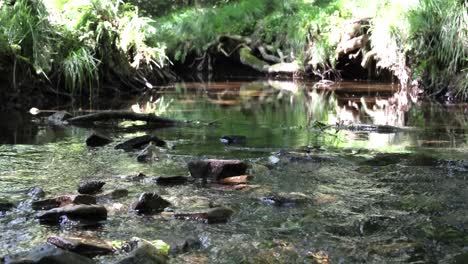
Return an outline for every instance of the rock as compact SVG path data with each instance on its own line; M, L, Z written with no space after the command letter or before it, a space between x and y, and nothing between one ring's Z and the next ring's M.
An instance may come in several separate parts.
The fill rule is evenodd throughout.
M268 160L270 165L274 165L278 163L279 161L280 163L280 159L276 156L273 156L273 155L269 157Z
M95 132L89 136L86 140L86 145L90 147L98 147L106 145L112 142L112 139L104 135Z
M130 175L125 177L126 180L129 181L141 181L145 179L146 177L146 175L142 173L138 173L137 175Z
M227 136L222 136L220 139L221 143L226 144L245 144L246 142L246 138L245 136L231 135L225 135Z
M132 204L131 208L139 213L146 214L157 213L162 211L167 207L171 205L170 203L157 194L153 192L154 193L142 193L136 202Z
M94 196L88 195L64 195L57 197L48 199L33 201L31 205L33 210L48 210L54 208L61 207L72 204L85 204L87 205L96 204L96 199Z
M128 196L129 192L127 189L118 189L114 190L108 191L98 196L97 197L98 200L110 200L122 198Z
M169 253L173 255L186 253L193 250L197 250L201 248L202 247L202 243L201 242L198 238L194 237L190 237L183 241L183 243L179 244L174 245L176 246L171 246Z
M74 252L78 254L86 256L91 258L100 255L104 255L111 254L115 251L111 243L106 241L95 238L89 237L68 237L50 236L47 240L47 242L60 248Z
M38 186L34 187L33 187L28 190L27 195L32 197L34 199L42 198L45 197L45 191L40 187L36 187Z
M122 149L125 151L131 151L137 149L141 149L147 145L152 141L155 146L162 147L166 147L166 142L162 140L155 136L145 135L144 136L136 137L121 143L116 146L115 145L115 149Z
M236 176L228 177L224 178L219 181L221 184L230 185L247 184L253 177L254 176L246 175L242 175L240 176Z
M209 224L216 223L224 223L228 221L228 220L234 212L233 210L225 207L217 207L204 210L192 212L182 212L168 213L164 213L165 216L168 216L176 219L180 219L197 221Z
M5 264L91 264L95 263L91 259L69 251L63 250L52 245L48 244L43 245L38 247L31 250L31 251L10 255L5 256Z
M260 198L262 202L272 205L282 207L293 207L301 204L312 203L312 198L307 196L307 195L300 193L281 193L277 194L273 194L266 196Z
M58 111L56 112L47 118L47 122L49 125L56 126L62 126L67 125L66 119L67 120L72 117L73 117L71 114L65 111Z
M7 211L13 208L14 206L14 204L10 202L6 201L0 200L0 211Z
M153 179L154 182L159 185L178 185L187 183L188 179L188 177L182 176L158 176Z
M243 175L245 174L247 169L247 165L245 162L238 160L228 160L206 159L208 160L191 161L188 165L191 176L195 178L208 179L216 181L227 177Z
M132 238L130 242L131 251L129 255L123 259L114 264L163 264L167 263L167 257L164 255L154 246L148 241L138 238Z
M78 188L78 192L81 194L94 194L100 192L102 188L105 184L105 182L99 181L88 181L80 184Z
M40 222L50 224L59 224L61 216L65 216L71 220L97 222L107 219L107 211L105 207L100 205L67 205L67 206L56 208L40 213L36 217Z
M150 142L145 149L144 149L138 154L137 159L138 162L145 162L159 159L159 154L162 153L166 152L166 149L161 148L156 146L153 142Z

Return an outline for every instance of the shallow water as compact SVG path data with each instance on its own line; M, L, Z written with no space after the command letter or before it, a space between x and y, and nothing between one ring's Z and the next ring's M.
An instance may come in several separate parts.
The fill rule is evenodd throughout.
M201 83L176 84L128 102L128 107L138 101L140 109L158 108L162 115L176 119L197 121L183 126L131 133L124 129L99 129L115 138L114 142L102 148L87 148L84 143L91 130L83 128L52 128L23 116L1 115L0 150L0 198L15 202L16 208L0 217L0 256L26 250L45 241L49 235L90 235L113 241L124 240L134 236L150 240L161 239L173 245L182 243L186 238L194 237L201 242L201 248L171 258L172 263L286 263L327 263L406 263L464 263L468 258L468 225L467 186L468 168L467 105L443 105L422 101L409 102L402 100L395 87L387 84L345 83L330 87L314 88L314 84L270 81L251 82ZM99 179L106 182L105 189L128 188L130 196L105 204L111 211L107 221L94 230L73 226L49 227L35 222L26 191L33 186L42 186L50 197L75 192L78 183L86 179ZM151 182L150 177L162 175L188 175L187 161L207 157L244 159L252 165L249 171L254 177L251 190L231 191L190 184L174 187L160 187ZM144 191L155 191L172 202L175 208L190 209L216 204L228 206L236 212L227 224L209 224L163 219L158 216L140 216L128 211L128 206ZM159 160L148 163L136 163L136 153L125 153L113 148L118 142L148 132L169 142L169 151L159 154ZM404 129L391 133L346 130L336 126L358 123L399 126ZM224 145L218 140L225 135L241 135L246 137L244 144ZM295 197L296 201L278 206L266 203L264 197ZM124 175L147 174L149 179L140 182L125 181ZM96 259L102 263L114 262L120 255ZM271 164L271 156L278 158L279 162ZM147 103L163 96L158 103Z

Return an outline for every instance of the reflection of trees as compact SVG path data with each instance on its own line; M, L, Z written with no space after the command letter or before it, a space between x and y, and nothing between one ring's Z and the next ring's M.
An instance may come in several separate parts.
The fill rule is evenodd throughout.
M16 111L10 111L7 113L0 113L0 144L22 144L33 143L38 132L37 125L33 124L29 119L24 117L23 115Z

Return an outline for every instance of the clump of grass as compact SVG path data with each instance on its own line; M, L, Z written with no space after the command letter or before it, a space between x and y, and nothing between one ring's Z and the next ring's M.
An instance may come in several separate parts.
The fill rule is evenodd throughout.
M94 90L93 87L99 87L99 73L98 69L100 61L96 59L92 53L86 48L82 47L77 50L70 52L70 54L62 61L60 66L62 75L64 79L65 86L74 94L78 89L81 93L83 88L87 88L87 90L92 91Z

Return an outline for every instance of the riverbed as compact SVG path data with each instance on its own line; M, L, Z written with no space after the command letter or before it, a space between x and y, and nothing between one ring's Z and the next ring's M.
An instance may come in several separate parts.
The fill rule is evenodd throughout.
M116 126L100 126L94 129L111 137L113 142L103 147L89 149L84 142L93 130L89 128L47 126L40 117L19 113L1 113L0 138L0 199L15 203L15 208L0 215L0 256L27 250L46 241L50 235L92 236L111 241L119 241L139 237L149 240L160 239L174 247L189 238L199 242L187 252L170 255L170 263L466 263L468 259L468 154L468 104L444 104L408 97L403 100L397 85L361 82L348 82L333 84L260 80L244 82L237 81L197 83L179 83L157 88L140 97L121 102L120 108L145 112L155 111L162 116L184 121L184 125L155 129L134 130L131 123L122 123ZM106 190L124 188L130 190L127 197L103 203L109 210L109 218L95 229L71 225L52 226L42 225L34 219L35 213L30 207L29 188L38 186L44 189L48 197L75 193L80 182L97 179L104 181ZM249 163L248 173L254 177L249 186L238 190L216 186L190 183L180 186L158 186L151 179L157 176L189 175L187 162L206 158L240 159ZM128 207L144 191L154 191L172 203L174 208L189 209L218 205L231 208L234 212L228 222L211 224L135 214ZM168 146L153 161L142 163L136 160L137 152L124 152L113 147L126 139L146 134L154 135L166 141ZM242 136L242 141L224 145L220 138L227 135ZM95 258L97 263L113 263L122 256L116 255ZM144 180L129 181L127 175L147 174ZM57 106L55 108L76 113L82 109ZM370 129L352 128L357 124L367 124ZM378 130L386 126L399 129Z

